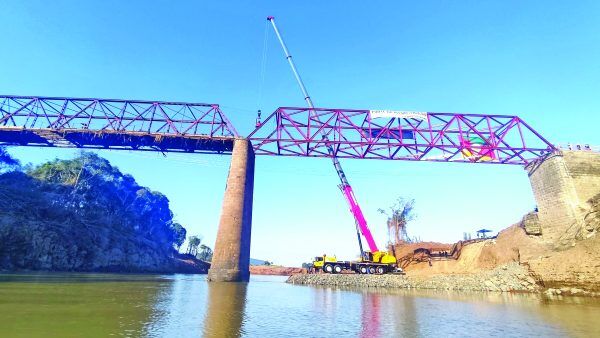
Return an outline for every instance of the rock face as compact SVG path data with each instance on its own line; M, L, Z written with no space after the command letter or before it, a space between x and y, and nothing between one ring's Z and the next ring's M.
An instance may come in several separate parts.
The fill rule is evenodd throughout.
M167 251L155 243L136 236L117 233L108 228L88 226L81 224L45 222L21 220L17 222L13 217L0 217L0 237L2 241L0 248L0 270L16 271L21 270L65 271L114 272L145 272L168 273L178 272L199 273L207 273L208 264L181 257L173 251Z
M398 275L389 274L383 275L337 274L299 274L293 275L286 281L293 284L320 285L365 288L404 288L473 291L526 292L535 292L540 290L538 283L528 272L526 268L515 263L510 263L494 269L470 274L455 274L424 276Z
M521 222L521 226L525 231L528 235L542 235L542 230L537 213L535 212L530 212L524 216Z
M174 221L167 197L140 185L129 175L124 174L106 160L92 153L83 153L71 160L55 160L23 171L17 170L0 174L0 270L87 271L128 272L174 272L183 271L206 272L208 264L180 257L173 248L182 244L185 237L185 228Z

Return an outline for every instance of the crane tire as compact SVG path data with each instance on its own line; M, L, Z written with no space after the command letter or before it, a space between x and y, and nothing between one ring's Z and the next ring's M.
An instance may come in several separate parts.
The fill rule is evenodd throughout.
M367 274L368 272L368 270L366 266L360 266L359 271L362 274Z
M343 269L342 268L340 265L335 265L333 268L335 273L341 273Z
M377 274L384 274L385 271L383 267L379 266L378 268L377 266Z
M333 273L333 269L332 265L328 264L326 264L323 269L326 273Z
M376 271L375 267L371 266L369 268L369 273L371 274L375 274L376 272Z

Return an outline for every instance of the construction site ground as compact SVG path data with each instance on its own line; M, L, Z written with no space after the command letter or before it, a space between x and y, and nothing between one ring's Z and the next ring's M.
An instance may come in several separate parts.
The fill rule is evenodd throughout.
M523 228L515 224L499 233L497 238L484 240L466 245L461 249L458 258L438 259L426 260L416 261L404 266L408 275L416 277L430 277L440 275L476 274L484 271L488 271L507 264L516 263L526 269L542 289L561 289L572 288L595 292L600 291L600 238L594 236L577 242L569 248L558 248L551 244L545 243L541 236L531 236L526 234ZM417 247L443 247L438 243L412 243L403 248L396 249L399 260L405 259Z

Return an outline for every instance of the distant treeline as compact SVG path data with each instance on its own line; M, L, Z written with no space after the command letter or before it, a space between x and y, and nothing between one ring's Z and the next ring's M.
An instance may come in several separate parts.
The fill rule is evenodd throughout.
M36 166L21 167L18 162L9 156L4 149L0 148L0 270L108 271L145 272L162 272L177 271L179 255L177 251L186 239L186 229L174 221L167 197L160 193L139 185L131 175L123 174L106 160L93 153L83 152L76 158L68 160L56 160Z

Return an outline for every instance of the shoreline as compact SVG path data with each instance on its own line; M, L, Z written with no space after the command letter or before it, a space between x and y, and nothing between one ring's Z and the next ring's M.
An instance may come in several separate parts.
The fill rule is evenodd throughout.
M491 270L483 270L476 273L458 274L442 274L426 276L396 275L392 274L378 275L344 274L294 274L287 279L286 283L297 285L304 285L338 287L348 287L364 289L380 288L387 289L414 289L471 292L495 292L543 294L547 296L562 295L600 297L600 292L588 291L574 287L546 288L543 283L532 276L525 267L516 263L509 263Z

